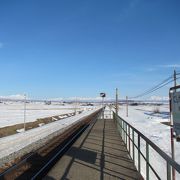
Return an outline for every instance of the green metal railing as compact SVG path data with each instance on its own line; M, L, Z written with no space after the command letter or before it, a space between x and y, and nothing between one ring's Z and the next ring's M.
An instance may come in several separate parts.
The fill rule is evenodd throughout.
M166 168L167 173L166 177L168 177L165 179L170 180L174 179L176 178L172 177L172 172L173 170L177 172L178 173L180 173L180 165L176 162L164 152L150 140L135 128L132 126L130 124L120 117L114 112L113 113L113 118L115 122L121 136L126 145L128 151L134 162L135 165L137 160L137 168L140 174L141 172L141 165L142 165L141 161L141 157L145 160L146 166L146 179L149 180L150 178L150 169L158 180L162 179L158 173L150 162L150 147L164 159L167 165ZM141 150L142 140L145 142L145 152L144 154ZM135 149L137 152L137 157L134 156L136 156ZM137 142L135 142L135 137L137 140Z

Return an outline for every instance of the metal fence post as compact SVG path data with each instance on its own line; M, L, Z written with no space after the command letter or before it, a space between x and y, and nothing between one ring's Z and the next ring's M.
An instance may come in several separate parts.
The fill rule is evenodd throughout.
M121 127L121 137L123 137L123 123L122 118L120 123Z
M132 137L133 147L132 145L133 151L133 159L135 165L135 148L134 135L134 130L132 130Z
M149 145L146 141L146 180L149 180Z
M124 122L123 120L122 127L122 137L125 143L125 137L124 126Z
M140 152L140 135L138 133L138 171L141 172L141 165Z
M128 137L127 128L127 124L125 124L126 128L126 144L128 150Z
M167 180L171 180L171 167L167 161Z
M130 134L130 126L128 126L128 131L129 139L128 137L129 141L129 152L131 156L131 147Z
M122 122L121 124L122 121L119 117L119 122L120 134L122 138L122 124L121 126Z
M126 144L126 126L125 122L123 123L124 127L124 141Z

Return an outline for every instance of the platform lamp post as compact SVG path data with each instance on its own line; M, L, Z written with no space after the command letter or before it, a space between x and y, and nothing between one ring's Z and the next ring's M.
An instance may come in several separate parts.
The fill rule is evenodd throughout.
M104 99L106 96L106 94L104 93L100 93L100 97L102 97L102 108L104 105Z
M100 93L100 97L102 97L102 102L103 114L103 120L104 118L104 99L106 96L106 94L104 93Z

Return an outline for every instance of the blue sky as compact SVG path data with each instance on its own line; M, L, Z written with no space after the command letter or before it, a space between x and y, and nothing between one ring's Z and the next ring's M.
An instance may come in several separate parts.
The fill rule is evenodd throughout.
M112 0L60 0L33 0L29 1L19 0L0 0L0 7L0 83L1 81L0 95L20 94L26 92L31 98L41 98L72 97L76 96L87 97L97 97L101 91L107 92L109 97L113 97L115 88L118 87L122 97L127 95L132 96L136 95L167 78L172 73L175 66L178 71L180 68L180 0ZM168 96L167 88L155 93L155 95Z

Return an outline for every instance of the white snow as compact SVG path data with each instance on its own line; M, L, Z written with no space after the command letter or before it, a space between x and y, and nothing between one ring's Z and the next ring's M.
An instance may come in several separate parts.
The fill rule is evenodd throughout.
M171 156L171 146L170 131L170 127L163 124L160 122L168 122L169 120L169 109L168 105L156 106L157 105L149 106L140 105L138 106L129 106L129 117L126 117L126 106L121 106L119 112L119 116L126 120L128 122L147 137L159 147L166 153L170 156ZM150 158L150 162L156 169L163 179L165 179L166 173L166 168L167 164L166 163L154 150L150 149L151 153ZM179 164L180 162L180 142L175 142L175 159ZM145 176L145 162L143 162L142 167L142 172ZM145 144L143 141L142 146L142 151L146 152L145 151ZM154 113L154 110L159 107L160 113ZM179 178L180 180L180 174L177 174L177 179Z
M25 131L25 129L23 128L21 129L20 129L15 130L19 133L21 133Z
M64 104L66 105L56 104L46 105L43 103L27 103L26 106L26 122L33 122L37 120L39 118L44 118L48 117L57 116L64 114L73 113L75 112L75 105L71 104L73 105ZM24 121L24 103L22 102L3 102L5 103L0 103L0 128L17 124L22 124ZM81 111L85 110L83 106L78 106L77 109L78 111L82 110ZM65 115L60 118L65 118L69 116L67 116ZM92 107L95 108L97 107Z
M84 112L78 115L61 120L45 125L41 127L36 128L31 130L25 131L27 132L17 134L10 136L5 137L0 139L0 159L20 150L21 149L37 141L46 137L54 132L58 131L59 130L63 130L64 128L68 128L71 124L76 122L82 118L87 116L94 112L95 112L95 110L91 110L91 111Z

